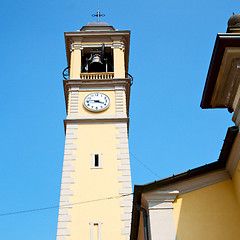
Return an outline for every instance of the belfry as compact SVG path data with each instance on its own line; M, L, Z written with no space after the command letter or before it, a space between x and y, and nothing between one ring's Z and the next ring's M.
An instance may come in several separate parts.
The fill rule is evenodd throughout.
M106 22L89 22L77 32L65 32L65 38L68 67L64 75L64 90L67 116L64 121L66 135L61 187L60 204L58 220L57 240L129 240L132 203L132 192L130 168L128 140L129 116L129 105L131 81L129 77L128 70L130 31L124 31L116 30Z

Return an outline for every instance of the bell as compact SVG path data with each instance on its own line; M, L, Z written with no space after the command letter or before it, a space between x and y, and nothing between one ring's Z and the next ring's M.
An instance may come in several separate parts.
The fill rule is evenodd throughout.
M104 70L104 63L103 65L101 57L99 54L96 54L92 55L89 65L89 67L88 71L91 72L103 72Z
M101 58L99 54L95 54L92 58L92 60L90 64L90 65L93 64L103 64L101 60Z

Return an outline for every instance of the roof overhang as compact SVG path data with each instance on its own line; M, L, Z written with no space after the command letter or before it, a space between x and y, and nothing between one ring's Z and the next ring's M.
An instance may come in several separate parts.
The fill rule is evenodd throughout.
M211 108L231 108L239 85L240 77L240 33L222 33L217 35L217 36L213 52L209 68L204 90L200 107L204 109Z

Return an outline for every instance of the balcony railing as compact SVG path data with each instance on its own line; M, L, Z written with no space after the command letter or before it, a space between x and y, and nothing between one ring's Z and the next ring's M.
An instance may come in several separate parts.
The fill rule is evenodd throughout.
M83 80L97 80L112 79L114 77L114 73L112 72L105 72L101 73L81 73L80 75L80 79Z

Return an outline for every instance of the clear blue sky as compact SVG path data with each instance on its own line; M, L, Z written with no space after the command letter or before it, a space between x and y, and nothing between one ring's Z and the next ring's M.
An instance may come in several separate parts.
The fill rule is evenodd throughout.
M101 11L107 15L103 20L118 29L131 31L130 66L129 72L135 77L131 92L130 115L130 152L157 174L159 178L142 166L135 158L131 156L132 184L143 184L197 167L217 160L223 143L227 128L233 125L231 121L232 115L225 110L200 110L200 103L215 39L218 32L226 32L227 21L233 12L239 13L239 1L234 0L229 2L220 0L204 1L183 0L163 1L124 0L120 1L100 0ZM77 30L94 19L90 16L97 11L97 0L66 1L46 0L2 1L0 14L1 44L1 139L0 150L1 154L0 167L0 214L4 213L58 205L59 201L64 144L64 133L63 120L66 116L61 72L67 66L63 32ZM58 209L0 217L0 239L9 240L52 240L56 237Z

